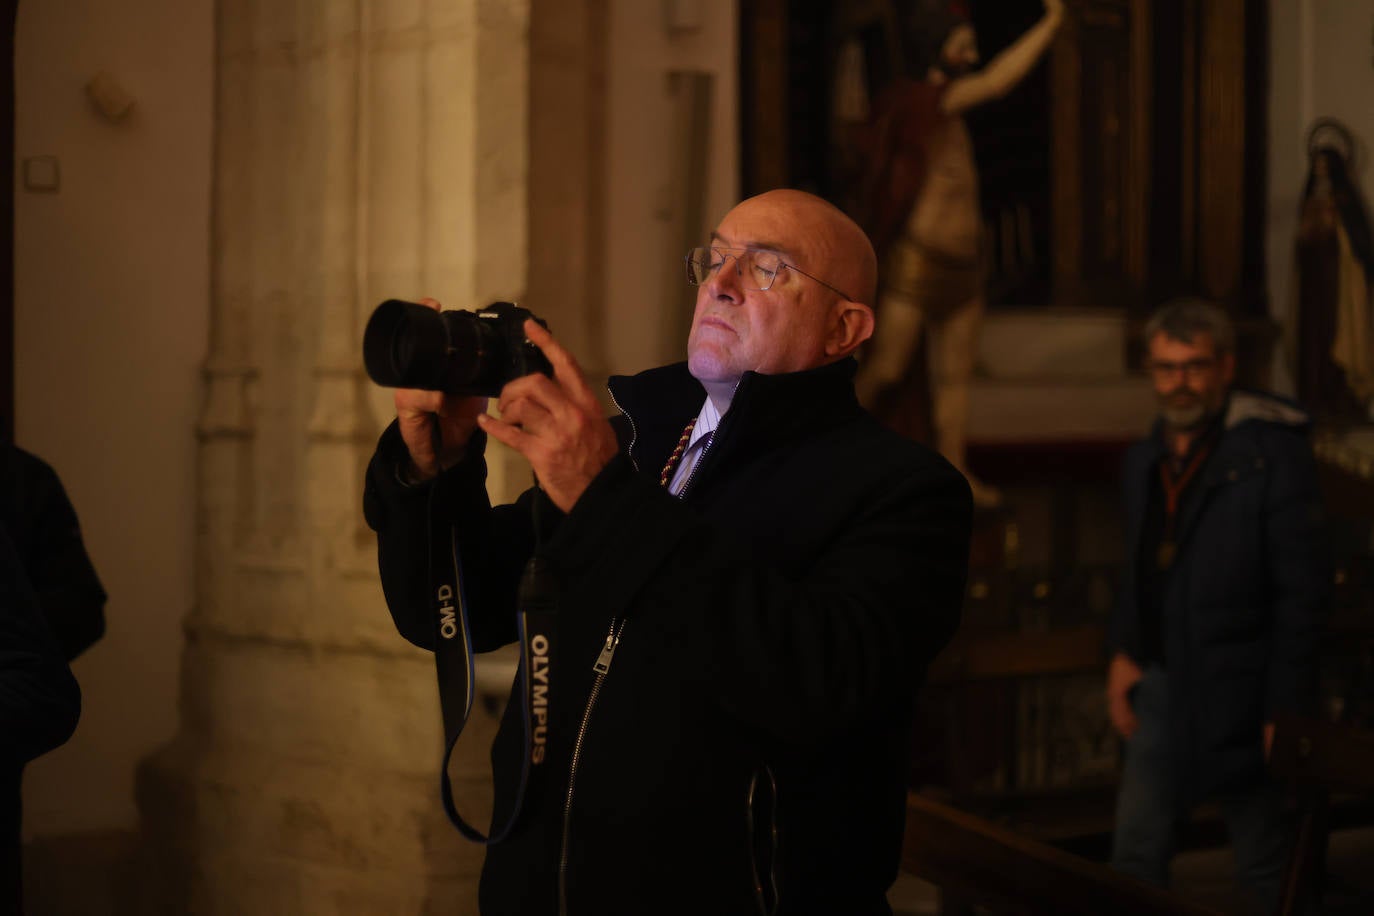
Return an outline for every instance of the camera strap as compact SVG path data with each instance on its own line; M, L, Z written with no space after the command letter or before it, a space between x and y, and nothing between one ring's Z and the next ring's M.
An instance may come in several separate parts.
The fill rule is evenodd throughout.
M508 837L521 812L533 768L545 760L548 715L550 662L553 650L556 595L537 550L526 565L518 591L516 620L520 649L515 694L522 704L523 752L519 781L508 815L498 827L494 817L489 837L468 823L456 809L448 768L455 746L468 720L475 697L475 654L456 529L434 510L440 485L437 481L432 488L427 506L431 597L436 630L435 657L444 735L444 750L440 772L442 801L449 819L464 837L483 845L493 845Z

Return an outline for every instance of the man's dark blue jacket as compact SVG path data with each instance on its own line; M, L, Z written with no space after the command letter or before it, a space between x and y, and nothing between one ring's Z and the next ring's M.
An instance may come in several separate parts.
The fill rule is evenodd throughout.
M1184 503L1176 526L1178 551L1163 600L1163 646L1170 690L1170 718L1177 765L1190 801L1225 791L1251 789L1266 778L1261 726L1282 711L1310 711L1315 701L1317 646L1332 587L1331 557L1305 413L1295 405L1264 393L1236 391L1229 397L1221 434L1198 482L1202 492ZM1120 598L1110 626L1110 648L1139 659L1143 650L1137 583L1141 536L1152 479L1166 450L1158 423L1151 436L1128 450L1123 469L1127 552Z

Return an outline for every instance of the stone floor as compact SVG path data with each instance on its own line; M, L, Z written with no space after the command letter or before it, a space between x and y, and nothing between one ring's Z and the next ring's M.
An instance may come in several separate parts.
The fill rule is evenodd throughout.
M1329 849L1329 874L1323 916L1369 916L1374 913L1374 827L1333 832ZM1231 882L1232 862L1229 849L1212 849L1182 853L1174 863L1174 889L1179 895L1224 913L1240 912ZM903 874L888 895L896 916L924 916L938 913L938 893L931 884Z

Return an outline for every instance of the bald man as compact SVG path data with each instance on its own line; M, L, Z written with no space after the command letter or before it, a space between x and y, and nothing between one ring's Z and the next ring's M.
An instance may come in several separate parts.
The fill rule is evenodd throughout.
M972 500L965 480L939 455L891 434L859 406L853 390L854 352L873 331L874 251L861 230L830 204L799 191L774 191L742 202L686 260L687 278L699 288L686 362L609 380L620 415L607 422L574 359L537 323L524 328L554 369L506 384L494 418L483 400L398 390L396 422L384 433L367 475L364 509L378 539L383 586L397 627L412 643L433 649L438 637L427 594L426 507L449 512L463 561L476 647L487 649L516 640L514 594L521 567L534 550L552 574L559 600L546 746L512 835L488 849L479 895L482 914L884 914L901 847L913 695L928 664L957 626L966 570ZM508 506L489 508L483 487L485 437L506 443L527 457L544 489ZM493 750L499 811L509 810L524 754L520 699L514 695ZM535 513L544 529L536 547Z

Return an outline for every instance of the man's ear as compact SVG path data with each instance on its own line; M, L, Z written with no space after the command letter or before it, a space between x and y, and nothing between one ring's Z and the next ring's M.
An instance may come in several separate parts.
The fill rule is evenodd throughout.
M875 323L873 310L865 304L846 300L842 300L836 303L831 332L826 342L826 355L833 359L841 358L851 354L873 334Z

